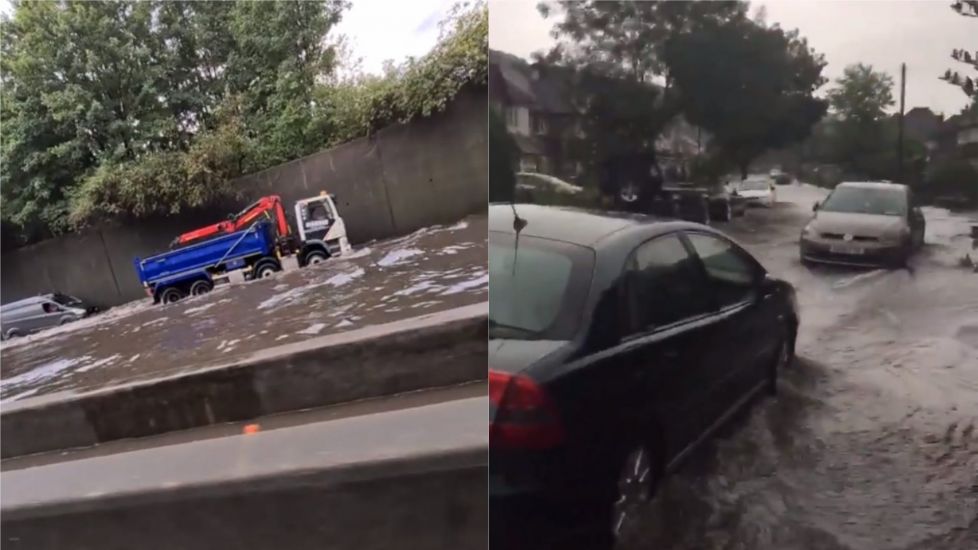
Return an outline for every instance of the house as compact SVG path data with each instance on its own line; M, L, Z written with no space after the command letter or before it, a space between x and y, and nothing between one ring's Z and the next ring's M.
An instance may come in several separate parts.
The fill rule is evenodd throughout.
M579 112L573 104L571 97L575 77L573 71L567 68L540 62L530 63L514 55L490 49L489 56L489 94L491 106L505 118L507 127L520 150L520 170L546 173L573 182L582 172L582 165L567 152L567 144L570 138L582 136ZM657 157L663 170L686 164L689 158L704 150L706 138L704 134L678 116L656 138Z
M954 158L965 159L978 169L978 112L966 112L948 118L942 125L939 130L928 142L928 149L932 152L930 160L939 162Z
M574 177L579 171L579 166L565 158L563 143L566 133L576 128L576 114L565 94L565 89L557 72L541 65L532 65L511 54L490 50L489 61L489 95L491 104L504 118L508 129L520 150L520 170L551 174L561 178Z
M933 140L941 129L943 122L943 116L935 113L928 108L924 107L916 107L907 112L904 116L904 132L906 137L925 144Z

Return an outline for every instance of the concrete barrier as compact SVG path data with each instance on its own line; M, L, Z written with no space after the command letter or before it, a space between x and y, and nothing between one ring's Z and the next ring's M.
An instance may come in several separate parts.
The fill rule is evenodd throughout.
M0 506L0 527L4 549L188 550L221 548L252 549L353 549L410 548L465 550L486 548L488 531L487 483L488 403L484 396L244 435L181 443L3 472L0 477L3 500Z
M483 303L268 349L231 363L206 367L169 377L112 387L84 394L54 394L16 401L5 406L0 416L3 458L97 444L114 440L139 437L380 396L485 379L487 350L487 305Z

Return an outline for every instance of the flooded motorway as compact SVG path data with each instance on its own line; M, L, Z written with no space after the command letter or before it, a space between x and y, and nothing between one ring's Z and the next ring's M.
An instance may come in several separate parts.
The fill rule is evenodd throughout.
M803 266L798 259L797 239L813 205L825 192L805 185L779 189L781 203L772 209L751 209L745 218L716 226L744 244L774 275L791 281L797 288L802 320L795 364L782 374L778 397L758 401L670 477L619 546L623 548L687 549L968 550L978 548L978 284L978 274L958 264L965 254L975 255L968 232L978 218L925 207L927 223L926 247L914 257L911 270L847 269Z

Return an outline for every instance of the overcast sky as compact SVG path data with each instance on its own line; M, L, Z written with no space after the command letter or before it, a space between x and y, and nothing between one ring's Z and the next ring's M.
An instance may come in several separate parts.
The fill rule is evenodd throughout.
M907 110L916 106L925 106L949 115L958 113L968 102L963 92L937 79L947 68L967 68L950 60L950 51L956 47L978 47L978 20L957 15L949 8L950 0L887 1L769 0L762 2L751 2L751 13L760 5L766 6L768 24L778 23L785 29L798 29L816 51L825 55L828 64L822 74L831 79L840 76L846 65L859 62L868 63L891 74L898 84L900 62L907 63ZM554 41L549 35L554 19L544 20L536 10L536 0L490 0L490 47L524 57L552 46ZM894 97L898 100L898 91L894 89Z
M403 61L408 55L418 57L428 52L437 42L439 31L438 24L450 11L455 0L417 0L403 1L381 0L352 0L352 6L344 14L341 23L330 34L342 34L348 37L354 51L354 57L362 59L362 70L379 73L385 60ZM0 0L0 11L10 14L12 10L10 0Z
M428 52L436 44L439 32L438 23L445 18L454 3L454 0L418 0L402 1L380 0L354 0L335 31L349 37L355 56L362 58L363 70L379 73L385 60L403 61L408 55L418 57Z

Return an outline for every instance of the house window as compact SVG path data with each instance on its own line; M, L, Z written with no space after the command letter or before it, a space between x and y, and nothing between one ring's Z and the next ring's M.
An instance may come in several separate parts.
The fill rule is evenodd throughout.
M520 162L520 172L539 172L539 160L537 156L533 155L522 155Z
M512 128L518 128L518 108L507 107L505 110L505 115L507 127Z
M548 133L548 127L547 122L545 118L539 115L533 115L533 129L534 133L539 135Z

